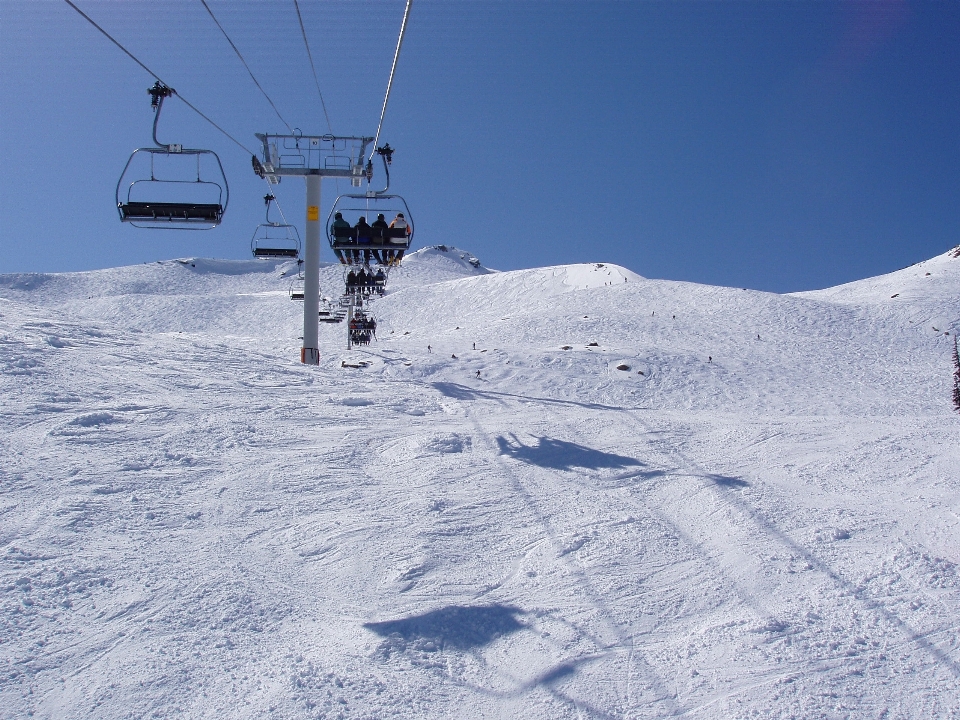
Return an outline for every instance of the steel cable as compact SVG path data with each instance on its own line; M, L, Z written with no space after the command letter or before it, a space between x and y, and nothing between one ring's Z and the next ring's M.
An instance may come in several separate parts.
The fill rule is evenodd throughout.
M372 160L373 156L376 151L379 138L388 103L401 48L413 0L407 0L404 14L399 34L398 41L394 56L380 118L371 153L370 160Z
M294 0L294 3L308 56L316 87L321 103L324 114L328 127L329 133L333 133L332 128L321 90L315 65L312 56L300 10L298 0Z
M274 110L278 117L286 126L292 134L293 128L282 116L273 101L267 94L258 81L247 63L237 47L215 16L205 0L200 0L203 5L234 51L244 66L254 83Z
M97 29L108 39L149 74L162 84L169 87L164 81L91 18L79 8L70 0L64 1ZM174 90L173 92L181 101L243 150L250 155L255 155L252 151L231 135L181 95Z

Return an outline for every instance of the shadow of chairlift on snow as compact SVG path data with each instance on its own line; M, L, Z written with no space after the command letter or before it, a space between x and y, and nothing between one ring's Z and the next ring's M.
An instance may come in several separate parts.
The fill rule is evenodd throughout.
M515 401L582 408L596 410L624 410L624 407L581 402L534 396L530 396L487 390L480 390L457 383L445 382L435 382L430 384L444 396L464 401L485 400L490 400L498 402L502 405L506 405L508 401Z
M416 649L434 649L451 648L459 650L469 650L486 646L499 637L513 633L526 627L516 619L523 612L515 607L503 605L471 606L458 606L454 605L431 611L424 614L392 621L365 623L363 627L390 641L381 651L389 653L391 649L402 653L408 645L414 645Z
M545 437L538 437L535 445L525 445L513 435L511 440L499 435L496 439L500 453L526 463L549 469L568 470L579 468L594 470L607 469L623 469L641 466L645 464L632 458L590 448L576 443Z
M449 651L474 652L490 644L499 638L527 628L516 618L524 612L516 607L498 604L483 606L449 606L412 617L382 622L366 623L362 626L383 638L377 652L384 660L395 654L411 652L415 654ZM607 652L603 652L563 661L524 681L519 681L515 687L495 690L475 686L465 681L458 682L462 687L500 698L519 697L537 688L542 688L559 701L573 709L584 710L593 718L614 718L609 714L566 695L558 686L577 674L579 669L604 657Z
M750 486L750 483L738 477L715 474L707 474L704 478L712 481L717 485L723 488L740 489Z

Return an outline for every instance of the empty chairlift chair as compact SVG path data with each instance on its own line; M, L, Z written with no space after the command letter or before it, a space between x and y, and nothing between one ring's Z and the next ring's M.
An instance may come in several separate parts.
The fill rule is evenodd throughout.
M180 144L159 144L156 134L163 100L173 94L173 90L157 82L149 91L155 115L153 126L153 139L156 147L140 148L132 153L118 182L116 193L117 207L121 220L134 226L156 229L210 229L220 225L229 199L229 188L218 156L211 150L183 148Z
M341 323L346 316L346 310L338 305L340 303L335 303L329 298L322 298L319 310L319 321L326 323Z
M266 204L266 222L259 224L251 240L251 250L254 257L261 258L283 258L298 259L300 255L301 243L299 234L295 226L285 223L271 222L269 216L270 206L276 199L271 193L263 197Z
M298 301L303 301L305 296L304 289L304 277L302 271L302 266L301 262L298 262L298 267L301 271L293 279L289 287L289 295L291 300Z

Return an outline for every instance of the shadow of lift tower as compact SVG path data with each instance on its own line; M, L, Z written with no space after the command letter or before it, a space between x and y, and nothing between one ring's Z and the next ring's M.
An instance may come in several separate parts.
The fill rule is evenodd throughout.
M306 216L303 272L304 284L303 345L301 351L301 363L319 365L318 331L319 317L320 218L321 179L325 177L349 178L353 187L360 187L362 180L370 180L372 165L364 162L367 147L374 141L374 137L325 135L311 136L299 134L281 135L256 133L256 137L261 141L263 160L253 156L254 173L275 185L285 176L304 177L306 185Z

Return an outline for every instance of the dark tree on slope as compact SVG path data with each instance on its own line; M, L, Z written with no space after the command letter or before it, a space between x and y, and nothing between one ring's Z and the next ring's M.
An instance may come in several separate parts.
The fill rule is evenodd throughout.
M953 357L954 371L953 403L958 412L960 412L960 350L958 350L958 339L955 333L954 338L954 353Z

